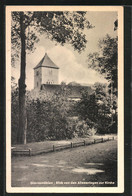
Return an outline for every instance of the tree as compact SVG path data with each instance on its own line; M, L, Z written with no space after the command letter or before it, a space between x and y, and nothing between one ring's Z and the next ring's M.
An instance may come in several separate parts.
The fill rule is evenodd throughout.
M88 56L88 65L89 67L94 69L100 73L104 75L104 77L108 80L109 84L109 93L117 95L117 64L118 56L117 51L118 53L118 48L117 43L118 45L118 40L116 36L116 38L112 38L108 35L106 35L106 36L104 39L100 40L98 45L100 49L100 51L99 53L95 52L96 53L90 53Z
M18 105L19 105L18 101L19 101L18 97L19 91L17 87L15 88L14 89L14 85L12 88L11 95L11 142L12 144L16 144L17 142L17 132L19 124L18 125L19 119L19 110Z
M12 92L17 86L17 85L15 81L15 79L12 75L11 77L11 86Z
M68 98L68 97L70 94L70 92L67 86L64 82L62 82L59 89L57 90L56 91L53 95L51 101L54 106L54 109L55 107L58 112L59 110L59 114L60 113L62 117L66 117L68 116L68 112L70 108L70 102Z
M118 20L115 20L114 25L114 30L115 32L118 28Z
M76 107L76 110L79 115L81 120L83 120L88 121L89 119L89 127L90 125L90 121L91 123L91 127L93 126L93 122L97 123L96 122L96 121L98 113L98 106L96 98L95 100L95 95L94 93L90 95L89 94L87 91L83 91L82 94L82 96L79 102L78 101L75 107Z
M17 50L20 51L20 56L21 62L20 76L18 84L19 88L19 128L17 138L18 143L22 143L26 142L26 128L27 130L26 121L26 107L25 100L26 86L25 82L26 74L26 57L27 51L33 51L35 42L39 41L38 37L38 33L41 34L45 33L46 37L50 39L60 43L61 44L70 43L74 48L80 52L85 48L87 40L83 31L85 27L89 29L92 27L90 23L85 16L86 12L12 12L12 28L11 35L12 41L12 52L14 48L16 50L15 56L19 57ZM12 62L14 59L14 55L12 55Z
M95 86L94 93L90 95L89 94L86 90L82 94L81 100L76 104L75 108L78 114L80 119L84 121L89 127L89 128L93 128L97 129L97 132L100 133L107 133L111 131L116 132L117 130L117 126L116 115L111 112L111 100L110 96L107 92L106 89L106 85L96 84ZM114 116L114 120L113 122L111 121L112 117L113 116ZM113 131L111 127L115 128L114 129Z
M27 111L28 116L28 120L27 122L28 128L27 137L28 141L42 141L46 139L64 139L69 138L73 136L73 130L69 130L68 115L69 107L69 102L68 98L69 92L67 88L67 85L63 82L60 86L60 88L55 91L52 95L50 99L45 100L43 99L29 100L29 102L27 105L28 113Z

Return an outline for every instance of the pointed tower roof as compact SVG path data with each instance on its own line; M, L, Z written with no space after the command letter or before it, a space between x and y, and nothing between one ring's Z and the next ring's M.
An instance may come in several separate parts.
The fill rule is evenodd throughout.
M53 61L51 60L47 54L46 52L45 55L42 59L38 64L36 64L38 65L33 68L36 69L39 67L47 67L57 69L59 69L59 67L55 65Z

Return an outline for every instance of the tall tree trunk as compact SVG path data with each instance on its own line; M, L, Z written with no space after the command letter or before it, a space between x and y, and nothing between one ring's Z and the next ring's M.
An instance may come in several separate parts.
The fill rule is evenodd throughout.
M19 87L19 129L17 135L17 142L22 144L26 142L25 140L26 136L27 123L26 122L26 102L25 98L26 88L25 82L26 74L26 48L25 43L26 45L25 36L25 30L24 17L24 13L22 12L20 12L20 29L21 35L20 33L21 41L21 63L20 74L20 78L18 83Z

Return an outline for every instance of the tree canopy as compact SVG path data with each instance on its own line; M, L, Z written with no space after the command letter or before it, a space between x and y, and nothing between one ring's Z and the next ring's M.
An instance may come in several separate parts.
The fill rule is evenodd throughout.
M12 42L12 48L16 50L16 49L20 49L21 45L21 30L20 23L21 15L23 15L23 25L25 33L26 45L26 49L30 50L31 52L34 48L34 44L39 41L39 37L38 35L45 33L46 37L52 40L54 40L63 45L66 43L70 43L73 47L79 51L82 51L85 47L87 42L85 34L83 32L84 28L90 29L92 26L85 16L87 12L67 12L69 11L61 12L53 12L50 11L46 12L12 12L12 32L11 36ZM16 55L17 57L17 52Z
M86 91L82 92L81 100L80 101L76 103L75 108L76 112L77 112L80 119L85 121L86 124L90 126L89 127L97 129L98 134L99 133L103 133L116 132L117 130L117 123L116 119L117 115L116 112L117 106L115 101L115 107L113 112L111 106L111 100L110 96L107 92L107 88L106 85L97 84L99 85L95 85L94 94L93 92L90 96L89 93ZM112 129L111 127L113 126L114 128Z
M94 69L100 73L104 75L104 76L109 82L109 92L113 91L114 94L117 94L117 69L118 53L117 55L118 49L118 39L117 37L113 38L108 35L106 35L106 36L104 39L100 40L98 44L100 51L101 52L90 53L88 56L88 65L89 67Z

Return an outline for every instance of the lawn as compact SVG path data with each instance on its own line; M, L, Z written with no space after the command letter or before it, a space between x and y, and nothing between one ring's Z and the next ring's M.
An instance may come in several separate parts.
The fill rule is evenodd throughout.
M12 187L43 187L50 186L52 187L57 186L70 187L74 186L81 187L83 186L88 187L94 186L101 187L108 187L112 186L113 187L117 186L117 140L107 142L103 143L99 143L94 145L77 148L74 148L53 153L45 154L36 156L26 157L12 157ZM88 183L93 182L92 185ZM50 184L45 184L48 182Z
M90 136L87 138L75 138L67 140L51 141L36 142L30 143L19 145L14 145L12 146L19 150L23 150L28 149L30 148L31 150L36 151L38 150L51 148L53 145L56 146L70 144L71 142L75 143L73 142L79 142L84 141L84 140L89 142L94 140L95 139L103 137L104 138L113 137L113 135L116 139L117 135L115 134L109 134L105 135L98 135Z

